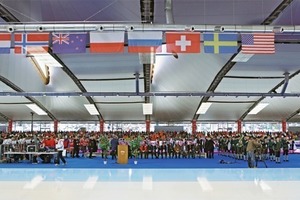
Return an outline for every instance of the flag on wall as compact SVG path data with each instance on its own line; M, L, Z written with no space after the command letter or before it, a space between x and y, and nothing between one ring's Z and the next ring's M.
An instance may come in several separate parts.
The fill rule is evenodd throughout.
M157 52L158 47L162 45L162 32L160 31L151 31L147 32L128 32L128 52L131 53L148 53Z
M251 34L243 34L241 35L242 39L242 53L245 54L274 54L275 52L275 46L274 42L275 38L275 34L273 33L253 33Z
M167 52L170 53L200 53L200 33L198 32L166 32L166 36Z
M10 53L11 41L11 34L9 33L0 33L0 54L8 54Z
M226 53L237 53L238 47L237 39L238 35L235 33L204 33L203 39L204 41L204 52L207 53L221 54Z
M90 52L93 53L123 53L124 51L124 32L90 32Z
M85 53L86 51L86 40L87 34L85 33L69 33L71 34L65 33L52 33L52 49L53 53L61 54L66 53Z
M15 43L14 52L17 54L24 54L31 53L29 54L40 53L46 53L48 52L49 42L49 33L15 33L14 38L15 36Z

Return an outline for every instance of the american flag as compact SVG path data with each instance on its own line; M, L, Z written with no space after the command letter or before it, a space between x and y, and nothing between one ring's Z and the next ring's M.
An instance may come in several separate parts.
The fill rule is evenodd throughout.
M275 52L275 46L274 42L275 38L275 34L273 33L254 33L252 34L243 34L241 35L242 39L242 53L245 54L274 54Z

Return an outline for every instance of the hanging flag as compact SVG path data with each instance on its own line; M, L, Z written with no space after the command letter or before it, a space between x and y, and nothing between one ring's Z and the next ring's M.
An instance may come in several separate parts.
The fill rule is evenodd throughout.
M11 41L11 34L9 33L0 33L0 54L8 54L10 53Z
M166 32L166 36L167 52L170 53L200 53L200 33L198 32Z
M15 36L15 43L14 52L17 54L37 54L46 53L48 52L49 42L49 33L15 33L14 38Z
M123 53L124 51L124 32L90 32L90 52L93 53Z
M70 54L77 53L85 53L86 51L86 40L87 34L85 33L69 33L71 34L65 33L52 33L52 49L53 53L61 54L66 53L72 53Z
M274 42L275 38L275 34L273 33L254 33L252 34L243 34L241 35L242 39L242 53L245 54L274 54L275 52L275 46Z
M235 33L204 33L203 39L204 41L204 52L207 53L221 54L226 53L237 53L238 47L237 38L237 34Z
M148 53L157 52L158 47L162 45L162 32L160 31L151 31L147 32L128 32L128 52L131 53Z

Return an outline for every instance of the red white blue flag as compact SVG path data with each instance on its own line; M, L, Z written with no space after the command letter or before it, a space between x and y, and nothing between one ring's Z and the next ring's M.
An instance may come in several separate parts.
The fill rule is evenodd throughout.
M11 34L9 33L0 33L0 54L8 54L10 53L11 41Z
M87 34L85 33L74 33L70 34L66 33L53 33L52 36L52 49L53 53L61 54L66 53L85 53L86 51L86 42Z
M274 54L275 52L275 43L274 45L275 38L275 34L273 33L253 33L249 34L243 34L241 35L242 41L242 50L241 50L243 54Z
M162 44L162 32L158 31L152 31L148 32L128 32L128 52L131 53L148 53L157 52L157 49L161 49L157 47L160 47Z
M15 41L14 52L17 54L37 54L46 53L48 52L49 42L49 33L15 33L14 38L15 36Z

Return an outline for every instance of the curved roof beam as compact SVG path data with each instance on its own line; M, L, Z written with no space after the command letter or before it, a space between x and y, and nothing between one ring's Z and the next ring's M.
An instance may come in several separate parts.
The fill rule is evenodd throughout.
M300 73L300 70L297 71L287 78L287 77L279 83L267 93L277 93L276 91L277 89L285 84L287 80L285 79L291 79ZM238 119L242 121L254 107L258 105L261 101L265 99L267 97L263 97L259 98L245 113ZM287 121L295 115L297 115L299 113L300 109L300 107L298 110L289 116L286 120ZM281 93L282 97L283 96L285 95Z
M28 96L23 96L26 98L31 101L31 102L36 104L38 106L44 111L45 111L52 120L57 120L55 116L37 100L35 98ZM18 92L24 92L24 91L12 82L6 78L0 75L0 81L1 81L8 86L14 90Z
M0 117L1 117L8 121L9 119L9 117L8 117L2 113L0 111Z
M9 23L14 22L14 23L18 22L19 24L20 20L17 18L11 13L0 3L0 15L2 19ZM29 96L25 96L25 98L26 98L37 105L48 114L49 117L53 120L57 120L55 116L42 105L39 101L34 98ZM23 90L7 79L5 77L1 76L0 75L0 80L7 85L16 91L20 92L24 92ZM6 119L8 119L8 117L4 117L2 114L0 115Z
M226 74L232 69L235 64L235 62L232 62L233 59L238 53L237 53L233 55L229 60L222 68L215 77L208 89L207 92L214 92L217 87L221 82ZM261 24L262 25L270 25L273 21L277 19L280 14L281 13L294 1L292 0L283 0L274 10ZM203 102L207 102L209 99L209 97L203 97L200 102L197 108L193 117L193 119L197 120L198 119L200 115L196 113L198 112L197 111L200 107ZM261 100L259 100L251 106L258 104ZM241 51L241 46L238 51L239 52Z
M59 57L50 50L49 49L49 54L58 62L62 65L62 70L70 77L80 90L82 92L86 93L87 91L84 87L80 81L75 75L66 65ZM86 98L90 104L93 104L96 108L99 114L98 118L99 120L103 119L103 117L97 106L91 96L86 96Z
M10 13L0 2L0 16L4 21L9 22L20 22L12 13L11 15L11 11Z

